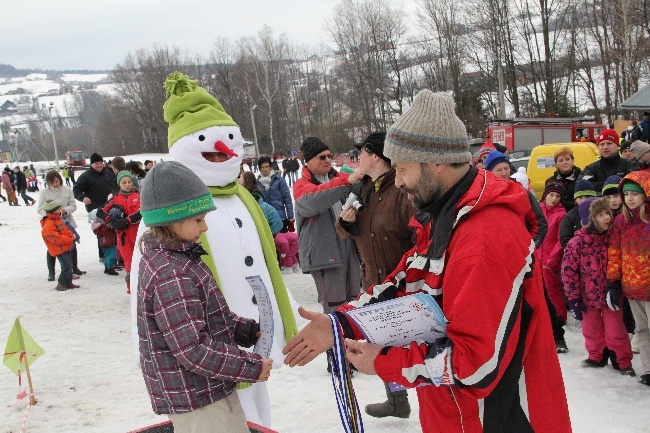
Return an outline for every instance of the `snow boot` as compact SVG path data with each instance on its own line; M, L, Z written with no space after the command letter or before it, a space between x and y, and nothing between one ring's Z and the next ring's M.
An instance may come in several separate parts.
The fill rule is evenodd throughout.
M65 286L70 289L78 288L81 286L72 283L72 282L69 283Z
M607 365L607 361L604 357L602 361L596 361L588 358L582 361L582 365L583 367L594 368L602 368L606 366Z
M55 277L54 272L50 272L48 275L48 281L54 281L55 279Z
M620 371L621 375L627 376L634 377L637 375L632 367L628 367L626 368L620 368Z
M569 350L567 346L566 342L564 338L560 338L555 342L556 346L556 352L559 353L567 353Z
M406 390L391 392L389 385L385 382L385 388L387 397L387 401L382 403L370 404L365 407L365 411L368 415L379 418L391 416L399 418L409 418L411 410L408 399L408 395Z
M650 374L644 374L639 377L639 381L640 383L645 385L650 386Z
M58 291L65 291L69 289L70 288L65 285L60 283L54 288Z
M104 271L105 274L115 276L119 275L119 273L114 269L116 268L109 268Z

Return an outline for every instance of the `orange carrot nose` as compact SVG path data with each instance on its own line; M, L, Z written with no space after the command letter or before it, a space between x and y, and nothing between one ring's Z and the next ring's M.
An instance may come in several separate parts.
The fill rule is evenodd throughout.
M214 146L216 151L219 152L223 153L230 156L237 157L238 155L221 141L217 141Z

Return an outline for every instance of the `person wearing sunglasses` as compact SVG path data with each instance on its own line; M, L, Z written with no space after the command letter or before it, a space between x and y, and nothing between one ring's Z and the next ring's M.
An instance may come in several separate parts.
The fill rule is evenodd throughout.
M362 143L354 145L360 152L359 159L360 169L365 175L361 181L355 185L353 191L363 203L364 207L359 212L351 206L345 207L336 223L337 234L343 239L352 238L355 242L362 262L363 286L364 291L376 284L381 284L399 263L403 254L413 247L415 239L414 231L408 224L416 210L410 203L406 195L401 193L395 185L395 169L391 167L391 161L383 153L386 132L372 132ZM365 412L373 417L384 417L391 416L408 419L411 411L406 390L391 392L387 384L385 386L387 399L385 402L366 405Z
M350 239L341 239L336 236L335 223L341 212L342 206L352 189L352 185L358 182L364 175L359 171L349 174L339 172L332 167L332 155L328 145L316 137L307 137L301 145L305 165L302 169L302 176L295 182L293 190L295 205L296 226L299 237L299 252L300 266L304 273L310 273L314 279L320 302L326 314L332 312L345 303L356 298L361 288L360 263L355 250L354 240Z
M471 157L465 125L456 115L454 97L446 92L435 93L425 89L419 91L410 107L388 130L383 151L396 169L395 183L409 198L418 211L411 223L417 231L417 241L383 283L371 287L336 313L345 337L347 359L362 373L378 375L383 381L417 389L422 432L570 433L572 429L560 365L555 347L541 279L541 266L535 258L534 242L525 225L525 215L530 207L527 193L520 185L506 181L470 165ZM412 342L407 346L383 346L362 341L364 333L340 312L418 293L431 295L446 317L445 335L430 342L421 341L419 333L406 331ZM330 318L323 314L301 310L301 315L311 321L284 347L285 365L305 365L333 346L334 340Z

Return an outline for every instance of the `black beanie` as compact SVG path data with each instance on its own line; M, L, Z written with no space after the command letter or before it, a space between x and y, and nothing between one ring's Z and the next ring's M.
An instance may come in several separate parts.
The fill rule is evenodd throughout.
M92 164L98 162L103 162L103 160L102 156L97 153L93 153L90 158L90 164Z
M301 145L301 150L303 154L303 158L305 162L307 162L325 150L329 150L329 147L318 138L316 137L307 137Z

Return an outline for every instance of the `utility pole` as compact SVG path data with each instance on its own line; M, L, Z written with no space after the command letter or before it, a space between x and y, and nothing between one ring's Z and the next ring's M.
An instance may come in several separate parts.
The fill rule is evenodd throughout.
M504 83L503 74L503 66L501 62L497 58L498 66L498 81L499 115L499 119L505 119L506 116L505 111Z
M55 166L58 171L60 168L59 162L58 151L56 141L53 124L52 114L52 110L54 107L54 103L52 102L51 101L49 107L47 107L49 112L49 120L51 131L52 136L55 155ZM43 104L41 108L45 108L45 104Z

